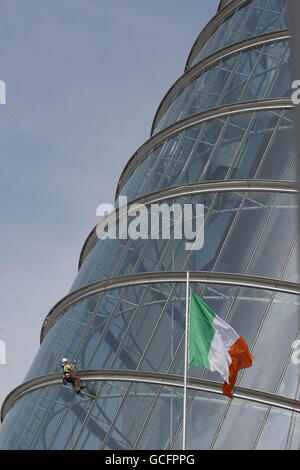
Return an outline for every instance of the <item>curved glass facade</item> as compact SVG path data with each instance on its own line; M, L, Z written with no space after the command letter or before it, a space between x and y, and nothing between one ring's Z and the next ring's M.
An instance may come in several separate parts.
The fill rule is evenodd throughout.
M124 226L129 229L137 214L122 214L112 223L117 232L114 240L106 237L105 226L111 218L102 220L102 236L84 255L80 269L67 297L50 312L44 323L41 346L23 384L12 392L2 406L3 423L0 429L0 449L82 449L115 450L135 449L180 450L182 445L186 283L176 279L176 273L195 272L199 277L191 282L191 288L245 339L254 357L253 367L239 371L233 401L222 395L222 377L201 367L188 366L186 449L297 449L300 444L298 370L293 354L293 347L299 339L299 231L297 223L297 196L290 182L295 181L295 148L293 111L290 104L272 105L270 99L288 98L290 87L290 45L287 39L277 40L255 47L250 47L223 59L206 69L180 92L164 115L156 130L220 106L224 107L222 116L210 116L176 130L166 137L157 135L154 145L151 140L135 154L130 170L123 172L119 194L137 203L147 196L146 209L154 201L166 210L140 229L137 239L124 237ZM272 0L253 0L234 10L230 16L217 21L229 2L223 2L215 19L217 26L203 48L194 56L193 63L217 50L249 37L287 28L286 1ZM59 375L62 356L76 360L78 369L87 373L86 380L95 397L73 395L71 386L63 386ZM204 209L202 224L198 228L204 235L204 247L195 250L186 248L187 237L177 237L182 222L174 207L192 206L188 221L191 226L197 226L196 207L201 204ZM163 220L170 222L170 233L165 237ZM201 272L210 274L208 281L199 281ZM249 102L249 109L238 109L242 102ZM122 286L112 284L116 278L124 279ZM155 272L161 280L150 277Z
M298 273L288 269L290 265L294 265L295 249L298 232L296 219L297 215L297 197L291 194L232 192L214 193L162 200L161 203L170 208L177 204L204 204L205 249L197 250L185 250L186 238L176 239L176 229L181 222L173 223L170 232L170 239L162 239L162 220L156 219L160 237L154 240L149 233L146 238L122 240L117 236L116 240L107 239L99 241L85 260L71 288L71 292L83 286L108 278L137 273L163 271L200 270L255 275L269 277L276 277L294 281ZM276 248L282 239L286 241L280 254L276 253ZM149 225L149 230L157 228ZM131 223L130 216L127 224Z
M217 26L195 55L189 66L190 67L196 64L209 55L216 51L234 43L250 37L255 37L268 32L289 29L288 4L288 0L254 0L249 2L243 2L243 5L232 13L219 24Z
M129 201L158 190L164 189L172 186L206 181L242 179L261 179L288 180L295 161L295 147L293 110L280 110L260 111L226 116L195 125L177 133L163 142L156 148L143 158L121 188L120 195L127 196Z
M4 444L6 448L39 450L43 449L58 450L68 450L72 448L79 450L169 449L181 449L182 405L182 392L180 388L153 384L139 384L120 381L92 383L97 392L97 401L92 404L90 400L77 401L72 405L71 394L57 386L37 391L20 400L13 411L7 417L7 430ZM258 403L254 404L238 398L228 407L227 399L221 395L216 395L201 391L188 391L187 433L188 449L232 449L231 436L237 444L234 448L243 450L252 448L263 450L273 449L275 443L276 449L285 449L285 436L288 432L290 421L290 411ZM295 415L295 432L292 437L291 448L297 448L299 441L299 415ZM20 423L18 433L14 425L14 418ZM222 422L218 436L214 435L216 428ZM39 412L33 415L32 408L39 408ZM19 412L22 408L24 415ZM274 430L275 436L271 438Z
M46 336L39 353L26 380L33 376L57 371L62 353L76 358L78 368L151 371L182 375L183 371L184 355L184 329L185 283L166 283L127 287L92 296L78 303L63 315ZM73 444L75 449L127 449L180 448L180 434L182 423L182 389L157 384L133 383L123 381L105 382L90 382L97 397L96 401L78 398L72 404L72 391L60 385L50 386L29 394L18 402L5 419L7 432L0 436L0 445L17 448L40 449L68 449L71 445L71 422L73 418ZM297 376L289 371L294 366L291 361L290 346L297 336L300 297L276 292L248 288L196 283L191 287L227 321L243 335L257 359L252 367L240 375L239 385L246 387L250 386L281 395L294 396L297 384ZM264 421L270 413L270 406L235 399L228 408L228 398L200 391L189 390L189 414L191 421L191 433L190 448L228 448L228 426L245 426L247 415L251 413L251 425L238 448L248 448L253 445L261 429L270 424ZM189 373L191 377L203 378L221 382L217 374L191 365ZM205 422L207 427L202 440L201 434L192 432L193 427L204 426ZM256 442L261 448L267 448L269 440L267 432L265 438ZM275 416L288 414L280 409L274 410ZM269 352L266 358L260 351L266 346ZM225 417L222 427L217 433L217 424ZM20 428L17 434L14 423L20 422ZM277 347L279 334L282 344L281 350ZM172 410L173 420L167 418ZM216 432L219 437L213 445ZM199 414L193 412L198 406ZM199 413L205 407L206 413ZM153 426L158 429L153 433Z
M176 122L190 116L212 108L238 102L291 96L291 52L290 41L276 41L254 48L250 48L234 54L202 72L199 77L186 86L183 90L179 92L171 104L160 119L154 130L154 134Z
M229 3L231 3L229 2L233 0L221 0L219 7L220 8L224 8L224 6L225 6Z

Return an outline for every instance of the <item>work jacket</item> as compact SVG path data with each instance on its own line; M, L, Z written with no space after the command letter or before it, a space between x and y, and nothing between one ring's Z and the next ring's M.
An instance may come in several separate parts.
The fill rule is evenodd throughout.
M73 367L73 365L65 364L67 365L63 365L62 368L63 372L66 377L68 377L73 374L74 365Z

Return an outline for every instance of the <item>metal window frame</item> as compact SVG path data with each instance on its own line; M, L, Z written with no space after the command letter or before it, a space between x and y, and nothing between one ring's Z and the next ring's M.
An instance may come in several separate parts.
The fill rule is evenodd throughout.
M248 38L228 46L213 53L190 68L174 82L162 99L154 117L150 135L152 136L157 125L165 112L176 97L178 95L192 82L198 78L201 74L221 61L241 52L273 42L278 42L276 41L291 39L291 31L288 29L267 33Z
M235 103L228 105L214 108L188 117L164 129L146 141L133 155L128 161L122 172L117 185L115 199L116 201L122 188L133 172L137 167L148 155L152 151L166 140L172 137L179 132L200 123L206 122L215 119L241 113L279 109L284 109L295 108L290 98L275 98L277 99L259 100Z
M196 183L184 185L175 186L167 189L155 191L149 195L138 198L130 202L127 207L128 208L132 205L140 204L147 205L171 198L199 194L214 192L243 191L255 191L297 193L297 184L290 182L266 180L251 180L245 179L243 180L228 180ZM118 208L108 216L104 217L98 225L94 227L88 236L82 248L79 259L78 268L79 271L85 259L96 244L99 239L96 233L96 227L99 234L105 227L115 217L117 222L124 213L124 206Z
M235 9L236 10L244 6L252 0L233 0L222 8L220 5L216 14L207 24L197 37L191 49L185 65L185 70L188 69L195 56L203 46L208 39L211 35L222 23L225 20L235 13Z
M104 280L85 286L69 294L62 299L53 307L44 320L41 332L41 343L47 333L55 323L68 309L81 300L93 295L111 290L130 286L162 283L185 282L186 278L186 272L169 272L159 272L132 274ZM253 287L265 290L269 290L297 295L300 295L300 284L295 283L278 279L238 274L197 271L190 272L190 281L193 282L215 284L243 286L244 287Z
M156 373L152 372L136 371L114 370L103 369L105 370L86 370L78 371L83 381L103 381L107 382L114 381L122 381L131 383L136 382L156 384L163 386L183 387L183 377L178 375ZM42 388L62 384L61 374L55 373L36 378L22 384L15 388L6 398L2 406L1 413L1 423L3 421L8 412L15 404L19 400L30 393ZM295 399L259 390L236 386L234 394L235 397L281 408L292 411L300 412L300 400L295 401ZM222 383L214 381L194 378L188 378L188 389L200 390L217 394L222 394Z

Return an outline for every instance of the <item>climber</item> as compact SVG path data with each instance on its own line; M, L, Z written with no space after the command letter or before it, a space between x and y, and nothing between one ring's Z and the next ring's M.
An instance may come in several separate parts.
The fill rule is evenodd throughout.
M73 390L74 392L78 394L81 390L85 388L85 387L78 376L74 374L75 363L74 361L70 364L68 363L68 359L63 357L62 362L62 373L63 371L65 381L72 384ZM76 385L78 385L80 389L78 389Z

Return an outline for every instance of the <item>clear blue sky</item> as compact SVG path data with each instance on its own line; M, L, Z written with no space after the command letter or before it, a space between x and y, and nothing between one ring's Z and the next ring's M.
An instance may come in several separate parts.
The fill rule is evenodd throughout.
M57 301L66 295L76 275L80 250L88 234L97 222L95 213L98 204L113 202L119 176L125 164L136 150L149 136L153 117L163 96L176 79L183 73L186 59L196 37L217 10L219 0L150 0L0 0L0 79L7 83L7 103L0 106L1 173L1 211L0 340L6 341L7 365L0 365L0 405L10 390L22 382L38 349L40 330L45 316Z

